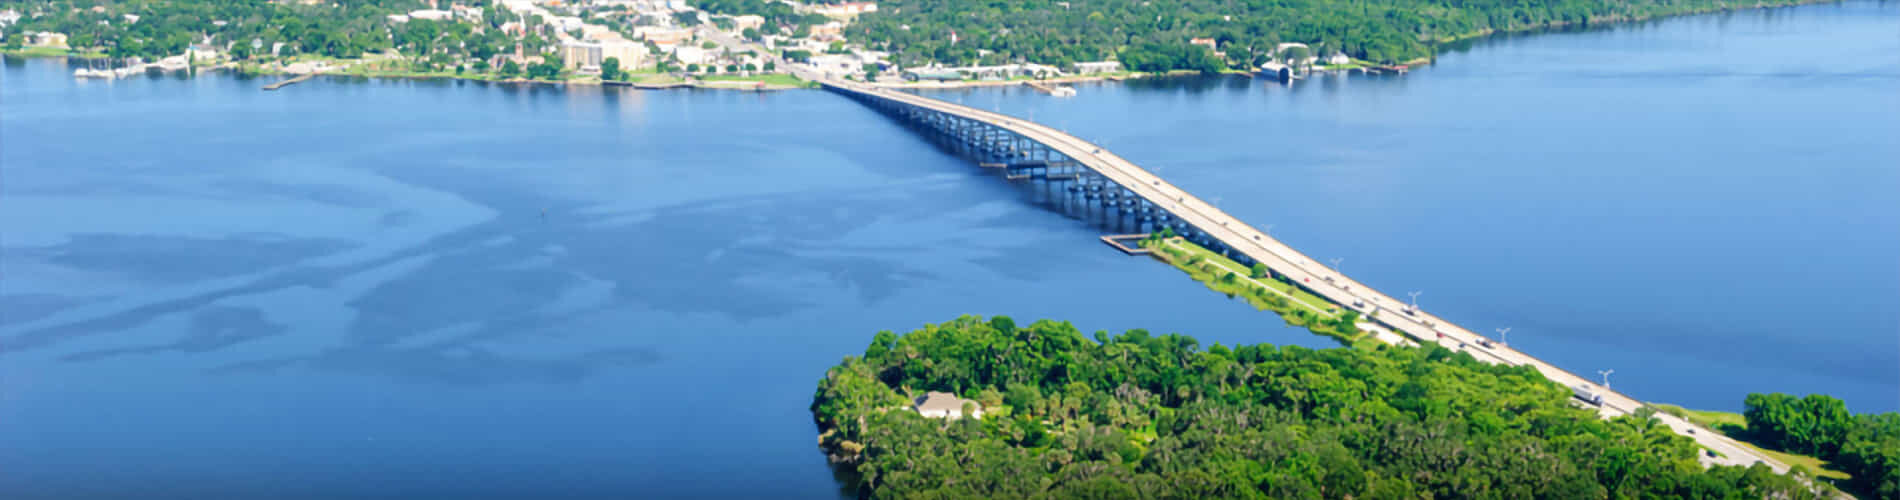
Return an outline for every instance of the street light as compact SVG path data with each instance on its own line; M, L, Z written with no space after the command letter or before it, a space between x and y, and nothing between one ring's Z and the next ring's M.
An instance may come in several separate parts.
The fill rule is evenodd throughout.
M1615 371L1613 369L1609 370L1599 370L1598 373L1602 376L1602 381L1601 385L1607 390L1610 389L1610 385L1608 381L1608 376Z
M1410 308L1414 311L1418 310L1416 300L1417 296L1423 292L1421 291L1413 291L1408 293L1411 299Z
M1343 258L1336 257L1336 258L1331 259L1333 266L1332 266L1335 272L1338 273L1340 272L1340 265L1342 261L1343 263Z
M1508 332L1512 329L1509 327L1503 327L1496 330L1500 335L1500 343L1503 344L1508 345Z

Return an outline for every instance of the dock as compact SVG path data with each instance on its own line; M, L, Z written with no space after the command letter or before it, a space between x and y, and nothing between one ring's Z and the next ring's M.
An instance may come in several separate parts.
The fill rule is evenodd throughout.
M1146 234L1113 234L1099 237L1103 242L1127 255L1133 256L1150 254L1153 252L1149 249L1140 247L1139 240L1150 236ZM1133 246L1129 246L1132 242Z
M1065 86L1053 85L1043 82L1029 81L1024 84L1048 95L1059 97L1066 97L1073 96L1077 93L1074 88Z
M302 82L310 79L314 77L316 73L304 73L287 79L263 86L262 89L266 91L275 91L287 86Z

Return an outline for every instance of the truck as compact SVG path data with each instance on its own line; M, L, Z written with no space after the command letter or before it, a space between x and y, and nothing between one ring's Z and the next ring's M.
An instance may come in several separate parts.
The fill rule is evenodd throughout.
M1602 394L1596 391L1586 384L1579 384L1572 387L1574 396L1592 405L1599 406L1603 404L1603 398Z

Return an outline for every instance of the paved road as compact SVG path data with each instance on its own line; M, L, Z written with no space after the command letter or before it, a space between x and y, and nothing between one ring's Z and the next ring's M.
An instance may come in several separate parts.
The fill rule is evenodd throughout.
M1481 361L1531 366L1548 378L1566 386L1587 385L1605 396L1600 411L1607 416L1622 415L1644 406L1640 401L1600 386L1586 379L1494 341L1491 348L1478 347L1483 336L1421 310L1402 313L1405 303L1318 264L1314 260L1163 179L1097 145L1031 121L911 94L845 81L828 79L820 81L828 88L847 93L872 96L979 121L1005 128L1063 153L1207 233L1215 239L1303 285L1323 298L1367 312L1371 319L1422 342L1432 342L1466 351ZM1696 425L1667 414L1657 414L1663 424L1724 456L1717 458L1702 457L1703 462L1745 466L1760 461L1783 473L1787 466L1751 450L1730 439L1707 430L1695 431Z

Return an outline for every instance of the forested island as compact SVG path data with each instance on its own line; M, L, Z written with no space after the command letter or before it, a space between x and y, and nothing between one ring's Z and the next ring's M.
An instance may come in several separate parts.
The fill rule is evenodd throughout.
M1067 322L1040 321L1022 328L1006 317L965 317L903 334L879 332L861 357L848 357L820 380L811 409L821 433L820 443L860 496L893 498L1825 498L1799 468L1791 475L1777 475L1763 465L1701 467L1696 444L1650 418L1651 409L1608 420L1570 403L1570 392L1526 367L1490 365L1442 348L1335 348L1201 345L1191 337L1137 330L1088 338ZM1899 437L1891 416L1867 417L1865 430L1821 433L1814 444L1858 439L1871 461L1892 460ZM1786 405L1762 404L1763 421L1797 422L1783 428L1809 429L1815 420ZM920 414L925 394L931 399L966 398L960 412L934 418ZM1886 462L1885 474L1867 475L1877 486L1862 491L1891 499L1895 463Z

